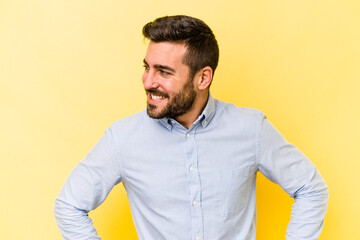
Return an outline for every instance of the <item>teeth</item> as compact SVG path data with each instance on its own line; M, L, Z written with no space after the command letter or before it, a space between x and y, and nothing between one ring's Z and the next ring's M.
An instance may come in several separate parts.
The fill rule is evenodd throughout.
M155 95L151 94L151 98L156 101L160 101L161 100L165 98L162 96Z

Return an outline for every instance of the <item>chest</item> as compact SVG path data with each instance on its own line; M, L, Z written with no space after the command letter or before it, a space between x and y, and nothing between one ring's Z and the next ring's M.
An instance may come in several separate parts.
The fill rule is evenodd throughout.
M213 135L200 132L192 132L182 134L178 133L156 138L138 137L135 144L130 141L126 144L125 150L121 156L122 167L125 176L123 180L129 194L140 198L153 208L177 208L181 205L187 206L200 201L203 206L213 208L220 207L228 198L225 196L232 196L238 205L245 201L250 183L254 182L255 166L255 142L252 137L232 134L219 134ZM234 205L230 201L228 205Z

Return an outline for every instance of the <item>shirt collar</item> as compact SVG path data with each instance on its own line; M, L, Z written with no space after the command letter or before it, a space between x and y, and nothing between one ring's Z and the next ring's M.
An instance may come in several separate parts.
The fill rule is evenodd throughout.
M209 124L213 117L215 113L215 107L216 109L215 102L215 101L210 92L209 91L209 96L207 104L201 115L199 117L202 127L205 128Z
M205 108L202 113L201 113L197 119L193 124L193 125L198 123L199 122L202 127L205 128L207 127L215 114L216 105L215 104L215 100L212 96L210 92L209 91L209 95L207 103ZM170 131L173 129L174 125L179 124L177 121L171 118L163 118L161 119L157 119L160 123Z

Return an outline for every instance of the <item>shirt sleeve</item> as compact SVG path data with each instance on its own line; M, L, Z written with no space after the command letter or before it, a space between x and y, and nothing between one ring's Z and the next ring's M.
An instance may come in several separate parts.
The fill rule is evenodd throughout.
M105 199L113 187L121 181L120 167L115 149L116 145L114 143L111 129L107 129L105 134L87 155L74 169L69 176L56 199L54 210L55 218L59 228L65 240L75 239L80 240L90 240L101 239L92 224L92 220L88 216L88 212L98 207Z
M294 203L292 207L291 218L287 228L286 237L287 240L309 240L318 239L323 227L325 213L327 209L328 193L328 188L324 180L316 168L306 156L302 153L293 145L287 142L285 139L265 117L262 116L260 132L258 154L258 168L268 179L280 185L284 191L294 198Z

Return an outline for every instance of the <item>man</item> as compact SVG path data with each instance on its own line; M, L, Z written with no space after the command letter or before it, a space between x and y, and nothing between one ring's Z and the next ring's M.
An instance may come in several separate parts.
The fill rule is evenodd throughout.
M295 200L292 210L291 219L287 229L287 239L317 239L320 235L327 206L328 192L327 186L313 164L295 147L287 142L277 130L269 123L261 112L253 109L241 108L214 99L208 91L218 62L219 52L215 37L210 28L201 20L186 16L161 17L143 27L143 36L150 40L144 62L143 82L147 97L147 110L118 121L112 125L83 161L78 164L67 180L56 200L55 213L58 225L65 239L100 239L86 214L103 202L114 185L123 182L127 192L134 222L140 240L254 240L256 229L255 185L257 172L261 171L267 178L278 184Z

